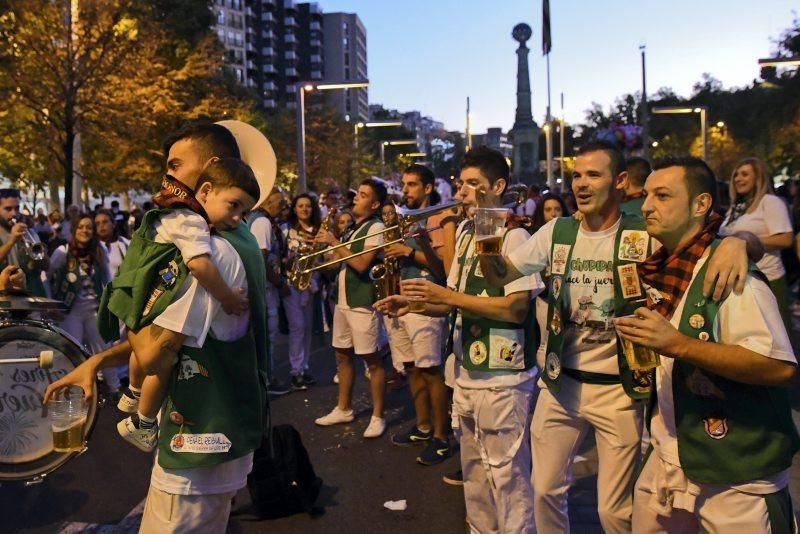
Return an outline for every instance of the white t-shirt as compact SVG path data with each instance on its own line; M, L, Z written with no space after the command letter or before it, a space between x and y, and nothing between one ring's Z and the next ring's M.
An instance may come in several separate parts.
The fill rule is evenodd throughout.
M160 326L189 336L184 345L201 347L209 330L217 339L229 341L237 339L246 332L249 316L249 312L237 317L225 314L218 302L189 275L183 295L169 306L154 322ZM158 463L157 454L151 477L151 485L170 494L189 495L203 495L224 493L245 487L247 475L251 471L253 454L249 453L243 457L211 467L187 469L164 469ZM231 287L247 287L243 263L231 244L219 237L212 237L210 242L212 259L219 270L223 279Z
M453 352L455 356L455 382L459 387L467 389L479 389L516 387L525 384L533 388L537 374L536 366L527 371L513 372L498 371L484 372L465 369L461 363L463 358L462 335L462 311L457 310L453 334ZM469 244L463 254L467 258L462 270L458 263L459 254L455 254L448 276L447 284L450 289L464 293L468 276L474 262L480 261L474 250L474 239L470 239ZM505 296L524 291L529 292L529 298L532 299L545 288L538 273L516 279L504 287ZM503 240L502 254L506 255L511 251L523 245L530 235L523 229L518 228L508 231ZM462 221L456 233L456 243L460 243L462 233L468 221Z
M788 208L781 198L771 194L765 194L752 212L743 214L732 223L728 222L730 211L727 215L720 230L720 235L726 236L739 231L748 231L760 238L793 231ZM780 251L767 251L757 265L770 282L783 277L786 273L784 266L781 259Z
M796 363L792 347L782 321L775 298L768 286L760 280L748 275L742 295L731 293L720 305L714 326L714 336L720 344L737 345L761 355L778 360ZM680 467L674 412L672 376L674 359L662 356L656 375L658 407L652 416L650 434L655 449L663 461ZM763 481L754 481L732 487L743 491L760 494L772 493L785 487L788 480L788 470ZM677 307L670 321L673 326L679 326L685 302L685 294ZM696 263L692 281L707 259L707 254Z
M176 209L161 216L154 224L154 235L150 237L157 243L172 243L179 249L185 262L199 256L211 254L210 241L210 233L207 222L198 214L187 209Z
M209 332L218 340L231 341L238 339L246 333L250 315L246 313L239 316L226 314L218 301L189 274L177 298L154 320L154 324L174 332L185 334L187 338L184 344L191 347L202 347ZM247 289L246 273L242 262L232 245L222 238L216 236L211 238L210 244L211 258L228 287Z
M352 309L347 305L345 284L346 262L342 262L338 276L338 297L337 306L342 309ZM364 245L364 250L382 245L384 241L382 233L368 238L363 241ZM369 228L367 234L374 234L385 229L383 222L375 222ZM362 229L360 228L349 236L350 240Z
M101 242L103 245L108 255L109 263L109 268L112 276L116 276L119 265L121 264L126 254L129 247L130 241L121 236L114 242L110 243Z
M612 227L600 232L586 231L581 224L573 247L571 264L566 266L563 289L569 301L567 317L561 317L565 330L562 354L562 367L590 372L619 375L615 329L611 323L614 316L614 304L613 265L615 236L620 224L619 219ZM524 276L544 270L550 262L553 232L556 218L547 223L526 242L511 251L507 258Z
M272 224L268 217L257 217L250 225L250 230L256 239L261 250L271 250L272 244Z

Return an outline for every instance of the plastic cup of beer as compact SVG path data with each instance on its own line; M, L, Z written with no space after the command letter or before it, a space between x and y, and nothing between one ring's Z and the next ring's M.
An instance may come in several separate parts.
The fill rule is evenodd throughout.
M81 451L84 447L85 428L88 412L88 405L85 400L82 389L72 387L67 389L62 397L50 400L46 405L49 419L53 434L53 449L57 452L68 452Z
M412 313L423 313L425 310L425 303L422 296L409 296L405 294L403 286L405 282L423 282L427 280L426 278L413 278L411 279L401 280L400 284L401 290L401 295L406 296L409 304L409 311Z
M506 208L477 208L474 215L475 231L475 244L477 253L483 255L501 255L503 239L508 211Z
M639 345L621 336L619 336L622 343L623 351L628 364L629 369L634 370L649 370L660 366L660 357L653 349ZM637 317L633 315L629 317Z

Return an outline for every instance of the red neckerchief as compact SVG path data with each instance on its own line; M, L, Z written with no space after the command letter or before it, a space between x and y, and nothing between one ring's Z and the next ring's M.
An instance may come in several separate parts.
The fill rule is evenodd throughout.
M660 293L662 298L657 302L652 301L648 292L647 304L649 308L657 311L668 319L672 316L680 299L684 295L690 284L695 266L704 253L706 249L716 237L723 217L712 211L704 228L696 234L690 242L670 255L663 246L637 267L641 281L653 287Z
M188 186L167 173L163 178L160 192L153 197L153 201L158 207L171 209L182 208L188 209L198 214L206 221L209 226L209 230L214 229L204 208L195 197L195 192Z

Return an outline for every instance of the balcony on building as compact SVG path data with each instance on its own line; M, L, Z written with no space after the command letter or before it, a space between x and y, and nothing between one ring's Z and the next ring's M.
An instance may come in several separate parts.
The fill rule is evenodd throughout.
M317 54L315 54L310 56L310 62L313 64L322 62L322 58L321 55Z
M287 50L284 55L285 60L293 60L297 59L297 54L292 50Z
M250 6L247 6L245 10L245 14L248 16L252 17L256 15Z
M322 46L322 43L320 39L316 37L315 37L310 40L310 46L314 47L318 47Z
M319 21L311 21L309 26L310 30L315 31L319 31L322 29L321 24Z
M264 64L262 67L262 72L268 74L273 74L277 73L277 70L274 65L270 64Z
M285 75L288 77L296 77L298 76L298 72L296 68L292 67L289 67L285 69Z
M294 0L282 0L282 3L284 10L289 11L294 11L295 9L295 5L293 1Z
M250 69L255 69L256 67L255 62L252 60L247 60L247 68Z
M255 47L251 42L247 42L246 47L246 49L247 51L252 53L256 51Z
M263 102L264 107L269 109L274 108L276 107L276 103L274 99L264 99Z
M273 81L268 81L263 84L263 87L264 91L274 91L278 88L277 87L276 83Z
M273 14L270 12L262 12L261 17L261 21L264 22L273 22L274 20Z
M271 47L266 47L262 48L262 55L266 57L273 57L274 55L274 49Z
M274 34L272 30L270 29L263 29L261 34L263 39L270 39L270 40L274 38Z
M284 26L289 27L295 27L299 26L294 16L288 16L284 18Z
M316 70L312 70L311 73L311 79L314 80L320 80L323 78L322 71Z
M297 40L294 34L295 33L287 33L284 38L284 42L287 43L292 43L292 44L297 42Z

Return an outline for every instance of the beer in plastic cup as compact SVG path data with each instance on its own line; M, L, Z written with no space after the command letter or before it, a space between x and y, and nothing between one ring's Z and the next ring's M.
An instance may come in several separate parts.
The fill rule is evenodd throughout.
M476 208L474 216L475 230L475 245L477 254L486 255L500 255L502 250L503 236L505 232L505 225L508 212L507 208Z
M406 296L409 304L409 311L412 313L420 313L424 312L426 307L424 302L423 297L417 296ZM401 280L400 284L401 288L401 295L405 295L403 288L404 282L417 281L426 281L426 278L412 278L414 279Z
M48 417L50 422L53 434L53 447L55 452L70 452L83 450L84 446L85 425L88 413L88 405L85 401L82 390L78 388L68 388L63 397L50 400L47 404Z

